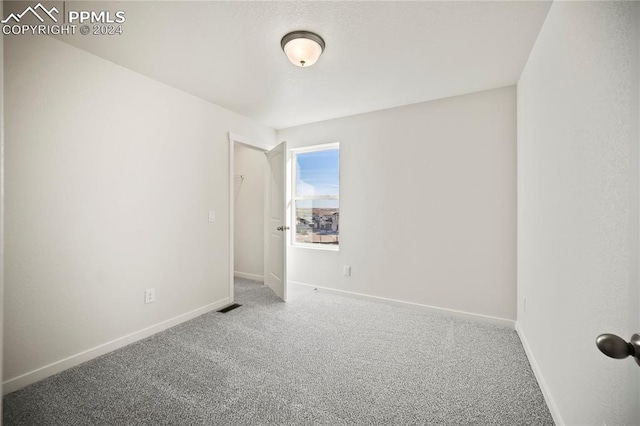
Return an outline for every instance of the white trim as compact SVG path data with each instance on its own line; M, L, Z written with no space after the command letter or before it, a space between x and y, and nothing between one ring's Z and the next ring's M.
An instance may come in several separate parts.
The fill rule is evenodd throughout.
M223 307L230 304L229 299L227 298L201 307L134 332L60 360L8 380L2 384L3 395L16 391L51 376L95 358L143 339L209 312Z
M303 200L301 201L310 200L339 200L339 196L331 195L320 195L316 196L312 195L310 196L297 196L296 195L295 200Z
M235 192L235 140L238 136L229 133L229 240L228 244L229 250L229 302L233 304L234 298L234 266L235 262L234 255L235 245L234 247L235 238L234 234L235 220L234 216Z
M269 234L268 236L269 223L267 210L269 203L270 170L270 166L267 155L268 151L264 151L266 164L264 169L263 186L263 226L263 232L262 236L263 240L263 283L267 286L266 279L268 272L269 274L267 261L269 246Z
M296 155L322 151L335 150L340 151L340 142L329 143L297 148L289 149L289 153L287 158L291 160L291 165L287 169L291 177L290 182L288 182L287 190L291 189L291 193L287 198L287 204L291 206L287 214L287 221L291 221L290 230L287 236L287 243L289 247L311 248L319 250L336 251L340 250L339 245L314 243L301 243L296 241L296 231L295 227L297 222L295 217L296 213L296 201L333 200L340 202L340 195L327 195L297 196L297 166ZM338 173L340 177L340 169Z
M309 243L297 243L293 244L289 241L289 248L299 249L297 248L315 250L330 251L339 252L340 250L339 245L331 244Z
M332 143L321 144L310 146L295 148L288 149L293 153L305 153L317 151L321 151L333 149L339 149L340 142L330 142Z
M541 369L535 358L526 338L523 330L519 322L516 321L515 328L523 346L525 353L528 359L543 395L550 412L555 424L558 426L562 426L566 424L563 420L551 394L551 393L542 373Z
M298 282L289 281L288 286L290 290L290 294L298 294L311 291L314 289L331 294L378 302L390 305L406 307L424 311L463 319L488 324L515 329L516 322L513 320L449 309L420 304L416 303L381 297L368 295L354 292L329 288Z
M234 276L237 277L252 280L264 282L264 276L262 275L252 274L243 272L235 271L234 272Z

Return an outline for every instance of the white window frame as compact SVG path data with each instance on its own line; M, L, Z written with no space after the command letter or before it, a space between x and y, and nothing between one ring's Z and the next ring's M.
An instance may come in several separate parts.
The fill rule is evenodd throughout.
M299 154L337 149L340 151L340 142L331 143L291 149L291 186L291 229L290 246L318 250L339 251L340 243L336 244L302 243L296 241L296 227L297 223L296 212L296 201L301 200L339 200L340 198L340 187L336 196L327 195L323 196L312 196L296 197L297 171L297 163L296 156ZM338 184L340 186L340 171L339 169Z

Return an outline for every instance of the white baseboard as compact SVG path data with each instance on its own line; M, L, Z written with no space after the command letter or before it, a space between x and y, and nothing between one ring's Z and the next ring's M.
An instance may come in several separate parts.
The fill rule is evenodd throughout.
M263 275L259 275L242 272L234 271L234 276L236 277L264 282L264 278Z
M542 392L552 417L557 426L561 426L565 424L553 399L550 391L542 373L541 369L534 356L529 345L523 330L518 322L516 322L516 331L521 341L528 359Z
M5 381L2 385L3 396L75 366L150 336L211 311L221 308L229 303L229 297L153 325L92 348L13 378Z
M507 319L466 312L403 301L375 296L323 287L299 282L287 281L287 294L289 299L293 299L297 295L317 289L322 292L360 299L379 302L392 305L406 307L468 320L496 325L513 329L515 329L515 321Z

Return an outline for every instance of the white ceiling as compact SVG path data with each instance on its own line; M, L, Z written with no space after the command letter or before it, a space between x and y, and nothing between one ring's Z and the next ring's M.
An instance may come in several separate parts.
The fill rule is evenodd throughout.
M550 1L459 2L453 1L352 2L236 1L167 2L149 1L109 4L108 8L125 10L126 18L123 36L76 36L61 37L64 41L111 61L278 129L301 124L516 84L550 6ZM289 63L280 47L281 37L292 30L308 30L320 34L326 42L326 50L316 65L303 69ZM100 10L99 2L86 3L87 10Z

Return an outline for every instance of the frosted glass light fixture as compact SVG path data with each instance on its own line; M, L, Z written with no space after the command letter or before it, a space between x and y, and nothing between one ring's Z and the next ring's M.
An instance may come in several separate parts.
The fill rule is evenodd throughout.
M281 41L281 47L290 61L295 65L301 67L308 67L314 64L318 59L322 53L325 47L325 42L321 37L314 33L306 31L294 31L284 36Z

